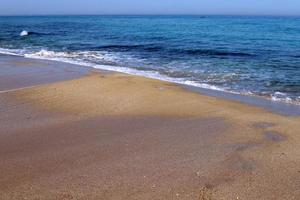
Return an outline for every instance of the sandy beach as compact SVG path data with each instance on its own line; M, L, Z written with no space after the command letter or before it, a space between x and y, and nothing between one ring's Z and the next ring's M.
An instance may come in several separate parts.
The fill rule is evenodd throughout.
M130 199L142 200L167 199L224 200L235 199L256 200L260 199L269 200L300 200L300 117L279 115L261 108L229 100L208 96L187 90L176 84L127 74L102 72L55 62L3 56L0 66L1 75L0 86L0 199L109 199L118 200Z

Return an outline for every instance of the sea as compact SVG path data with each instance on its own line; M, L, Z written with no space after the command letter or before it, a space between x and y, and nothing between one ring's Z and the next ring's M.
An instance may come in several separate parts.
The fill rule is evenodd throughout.
M64 62L101 69L127 73L153 78L196 87L238 94L263 97L271 100L300 105L300 17L252 16L19 16L9 17L1 16L0 21L0 53L38 59L46 59Z

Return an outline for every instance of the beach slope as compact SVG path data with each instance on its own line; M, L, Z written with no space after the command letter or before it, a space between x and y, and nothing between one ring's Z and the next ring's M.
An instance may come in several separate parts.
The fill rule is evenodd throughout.
M291 117L278 115L259 108L232 101L211 97L188 91L177 85L152 79L117 73L92 72L79 78L40 85L32 87L0 93L0 164L0 199L140 199L254 199L300 199L300 146L299 117Z

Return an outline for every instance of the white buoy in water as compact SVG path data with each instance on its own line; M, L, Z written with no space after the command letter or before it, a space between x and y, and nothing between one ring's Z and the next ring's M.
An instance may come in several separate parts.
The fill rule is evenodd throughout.
M24 30L20 33L20 36L28 36L29 35L28 31Z

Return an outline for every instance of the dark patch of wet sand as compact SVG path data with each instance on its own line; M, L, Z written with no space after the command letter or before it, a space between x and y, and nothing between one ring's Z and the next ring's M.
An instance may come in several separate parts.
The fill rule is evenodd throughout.
M268 131L264 133L265 139L273 142L281 142L287 139L287 137L276 131Z
M263 122L257 122L253 124L253 127L259 129L265 129L270 128L276 126L276 124L275 123Z
M80 66L64 63L59 63L54 61L40 60L25 58L17 56L13 56L0 54L0 93L7 90L11 90L43 84L51 83L71 79L78 78L88 73L90 69L86 67Z

